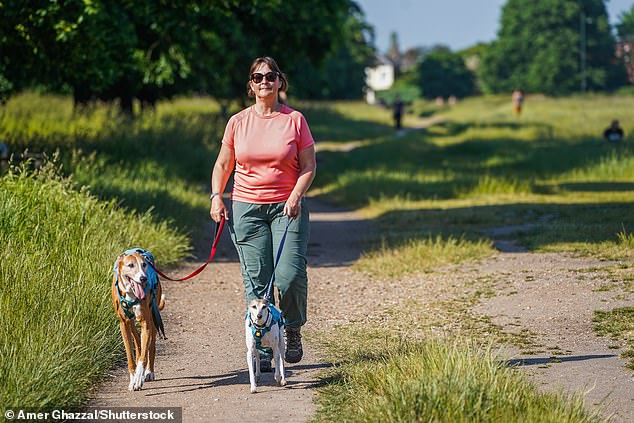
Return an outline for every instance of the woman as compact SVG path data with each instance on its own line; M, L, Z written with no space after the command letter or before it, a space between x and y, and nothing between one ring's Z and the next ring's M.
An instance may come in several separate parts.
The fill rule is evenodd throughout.
M273 58L263 57L254 60L251 66L247 86L248 95L255 98L255 104L232 116L227 123L220 151L213 170L210 215L218 223L222 218L230 219L221 194L234 167L235 171L232 195L232 218L228 223L240 259L247 303L253 298L263 298L274 267L274 259L287 224L290 218L288 233L276 271L275 281L279 294L279 305L285 320L286 329L286 362L298 363L303 355L300 328L306 321L307 286L306 255L309 233L309 215L304 200L304 195L314 179L316 168L314 141L306 121L302 114L281 103L278 96L289 88L287 80ZM270 370L270 357L265 350L260 368Z

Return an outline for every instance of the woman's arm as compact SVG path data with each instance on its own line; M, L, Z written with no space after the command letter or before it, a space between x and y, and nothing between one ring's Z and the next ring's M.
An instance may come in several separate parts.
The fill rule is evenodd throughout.
M301 199L307 191L315 177L316 169L316 163L315 150L314 145L299 151L299 159L300 173L297 182L284 207L284 214L295 219L300 213L301 209Z
M225 206L222 197L226 184L235 166L235 154L232 149L223 144L221 148L214 166L211 180L212 194L217 193L219 194L212 197L210 209L210 216L215 222L219 222L223 216L227 220L229 217L228 211Z

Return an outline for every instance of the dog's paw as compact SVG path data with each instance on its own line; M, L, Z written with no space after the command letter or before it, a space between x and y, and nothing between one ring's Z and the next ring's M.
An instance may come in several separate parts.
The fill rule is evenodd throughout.
M146 382L149 381L155 381L156 378L155 373L155 372L146 371L145 374L144 379Z
M134 376L133 383L133 390L136 391L141 390L142 387L145 379L144 374L144 369L143 365L139 362L136 369Z
M277 382L278 386L285 386L286 384L286 380L280 374L276 374L274 377L275 381Z
M250 391L252 394L257 393L257 387L253 385L252 385L250 389Z

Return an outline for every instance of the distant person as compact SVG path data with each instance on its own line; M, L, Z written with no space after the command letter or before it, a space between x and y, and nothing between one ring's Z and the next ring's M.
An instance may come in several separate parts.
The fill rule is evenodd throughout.
M401 123L404 105L399 95L397 95L393 104L393 116L395 124L395 128L396 130L400 130L402 128Z
M512 94L512 101L514 109L516 116L520 116L524 99L524 94L523 90L519 89L516 89Z
M606 128L603 134L604 138L609 142L613 143L617 143L621 141L624 137L624 131L620 126L619 121L615 119L608 128Z

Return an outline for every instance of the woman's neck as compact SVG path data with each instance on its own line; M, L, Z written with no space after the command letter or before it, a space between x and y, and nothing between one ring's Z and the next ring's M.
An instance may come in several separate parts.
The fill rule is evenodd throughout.
M276 98L270 100L266 99L256 98L255 109L258 114L264 116L268 116L275 113L280 111L282 107L282 104L278 102Z

